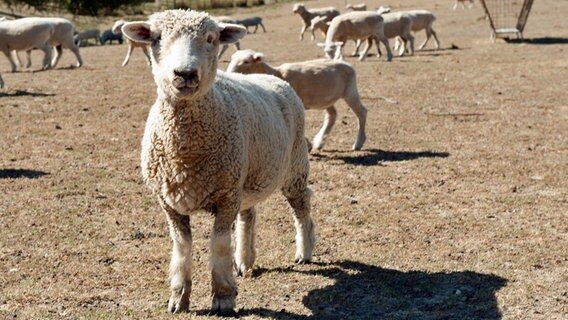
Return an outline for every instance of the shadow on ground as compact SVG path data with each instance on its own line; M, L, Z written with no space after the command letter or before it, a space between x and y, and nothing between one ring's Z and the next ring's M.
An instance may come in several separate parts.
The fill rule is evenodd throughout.
M0 92L0 97L16 97L21 96L40 97L53 96L56 94L51 93L31 92L24 90L14 90L16 91L8 92Z
M410 271L406 272L383 268L354 261L341 261L336 263L318 264L315 270L299 271L292 268L269 270L260 270L260 273L277 272L293 272L316 276L324 276L336 281L333 285L311 291L302 299L303 305L313 313L309 316L295 314L284 310L271 310L263 308L240 310L237 316L256 315L264 318L283 319L420 319L424 320L435 319L501 319L502 316L497 304L495 293L507 283L506 279L494 275L465 271L442 273L432 273L421 271Z
M449 153L445 152L423 151L414 152L412 151L385 151L377 149L369 149L359 152L365 154L359 154L349 151L347 155L343 154L348 152L346 152L335 150L330 150L325 153L315 153L311 155L316 159L335 160L339 160L347 164L368 166L375 165L379 165L383 162L390 162L414 160L420 158L444 158L449 157Z
M508 43L524 43L542 45L566 44L568 44L568 38L560 37L542 37L540 38L525 38L521 39L511 38L504 38L504 40Z
M49 173L44 172L40 171L23 169L0 169L0 179L12 179L21 178L36 179L49 174Z

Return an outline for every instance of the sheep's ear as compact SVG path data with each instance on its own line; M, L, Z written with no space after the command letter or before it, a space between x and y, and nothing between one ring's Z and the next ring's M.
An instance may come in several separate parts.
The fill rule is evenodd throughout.
M315 44L319 47L325 47L325 43L324 43L319 42Z
M232 24L218 23L219 27L221 28L220 33L220 44L229 44L237 42L247 34L247 31L245 27L238 25Z
M254 62L258 62L263 61L264 57L264 54L260 53L255 53L253 56L253 60Z
M152 41L150 28L152 27L147 22L139 21L134 22L130 22L123 25L121 29L123 34L129 39L135 42L146 43L150 44Z

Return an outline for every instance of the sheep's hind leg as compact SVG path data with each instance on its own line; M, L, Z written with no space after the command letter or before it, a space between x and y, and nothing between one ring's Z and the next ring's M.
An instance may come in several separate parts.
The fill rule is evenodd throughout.
M290 179L286 181L282 191L294 211L294 217L296 233L295 239L296 245L295 262L300 263L311 262L315 241L315 226L310 213L311 207L310 200L312 192L308 185L309 161L307 157L298 157L291 167L294 172ZM294 153L298 156L305 152L302 148L307 148L305 141L302 137L298 137L298 141Z
M55 51L55 54L51 62L51 68L55 68L58 63L59 59L60 60L63 50L62 45L60 44L54 47Z
M10 51L6 49L7 50L3 50L4 55L6 56L9 61L11 65L11 72L16 72L17 67L15 62L14 61L12 56L11 55Z
M212 303L212 312L218 314L232 314L236 305L235 300L237 293L237 286L232 271L231 232L232 225L239 211L241 200L239 196L233 196L219 201L216 206L215 220L211 237L211 252L212 292L213 296Z
M235 226L236 232L235 268L238 276L244 276L246 272L252 269L256 255L255 247L256 227L256 212L254 207L240 212L237 217L237 221Z
M366 124L367 110L362 103L358 92L356 82L352 81L349 88L345 91L349 92L345 95L344 100L353 111L358 119L358 131L356 140L352 147L353 150L360 150L365 142L366 140L365 128Z
M323 126L322 127L313 139L312 144L314 149L318 150L322 148L324 144L325 139L330 132L332 128L335 123L337 116L337 112L334 106L329 106L326 110Z
M167 216L169 226L170 234L173 244L170 266L170 282L171 294L168 304L168 311L172 313L176 313L188 311L192 284L191 276L192 272L192 237L189 216L179 214L171 208L161 199L161 205Z

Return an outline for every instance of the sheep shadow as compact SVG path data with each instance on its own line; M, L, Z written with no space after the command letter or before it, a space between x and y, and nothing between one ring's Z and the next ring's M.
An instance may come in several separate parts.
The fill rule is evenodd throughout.
M348 155L338 154L344 152L335 150L326 151L331 154L314 153L312 156L317 159L334 160L339 160L347 164L363 166L369 166L380 165L384 162L390 162L407 161L422 158L445 158L449 157L449 153L445 152L423 151L413 152L415 151L385 151L378 149L368 149L362 151L358 154L350 150ZM363 152L366 154L359 154Z
M302 300L303 305L310 310L312 315L308 316L296 314L285 310L272 310L264 308L241 309L236 316L254 315L265 318L282 319L446 319L502 319L495 295L498 290L506 285L507 280L499 276L468 271L430 273L425 271L402 271L383 268L350 260L331 263L319 263L307 271L290 268L263 271L268 272L299 273L312 276L322 276L334 280L334 284L310 291Z
M56 95L54 93L50 93L32 92L25 90L14 90L16 91L8 92L0 92L0 97L18 97L22 96L37 97L43 97L52 96Z
M49 173L41 171L32 170L24 169L0 169L0 179L15 179L22 178L33 179L37 179L43 176L48 175L49 175Z
M503 38L505 42L510 43L523 43L539 45L545 45L564 44L568 44L568 38L560 37L542 37L538 38L525 38L521 39L513 38Z

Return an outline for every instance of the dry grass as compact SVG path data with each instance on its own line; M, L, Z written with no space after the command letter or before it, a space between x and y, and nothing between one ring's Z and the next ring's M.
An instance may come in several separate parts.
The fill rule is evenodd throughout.
M260 206L257 266L251 278L239 279L238 309L241 318L306 319L567 319L568 311L568 101L566 97L568 66L566 41L550 45L490 43L488 25L479 6L471 10L451 11L452 1L408 0L396 2L398 8L429 8L439 16L435 24L444 50L429 50L388 63L373 56L363 62L348 58L358 71L360 91L369 110L367 143L361 152L349 151L355 135L355 117L343 103L339 103L339 120L324 151L312 155L313 214L319 229L314 264L293 265L293 229L290 211L283 198L277 194ZM155 86L141 52L135 51L130 65L120 68L125 46L84 47L85 66L79 69L60 68L75 62L67 50L58 69L45 72L20 72L10 75L7 61L0 58L0 70L7 85L0 93L0 318L36 319L207 318L210 301L210 278L207 266L211 218L207 214L193 217L195 260L194 288L190 315L172 316L164 312L169 292L166 282L170 245L165 219L139 176L139 145L149 107L155 98ZM322 53L312 42L297 40L300 23L288 4L270 7L262 12L268 32L248 36L241 46L262 50L273 64L322 57ZM525 37L566 39L568 2L544 0L535 2ZM319 111L307 112L308 137L314 135L324 117ZM308 2L308 7L331 5L342 8L344 1ZM397 104L386 103L378 95L397 100ZM237 13L243 17L252 13L245 10ZM371 9L380 3L367 3Z

